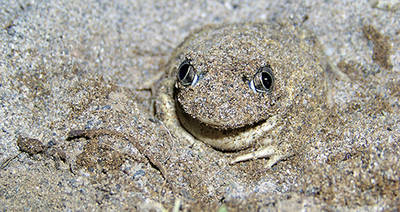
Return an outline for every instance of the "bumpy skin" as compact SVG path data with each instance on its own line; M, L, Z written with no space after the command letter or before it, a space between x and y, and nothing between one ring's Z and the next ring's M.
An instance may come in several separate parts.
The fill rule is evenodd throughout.
M291 147L286 145L281 131L291 122L284 117L295 117L299 113L306 114L308 110L313 110L326 102L325 79L324 72L319 63L319 50L315 51L312 40L305 39L294 27L282 24L248 23L227 25L213 25L204 27L188 36L181 45L177 47L165 68L165 73L158 87L156 103L157 116L177 138L187 139L191 141L200 140L219 150L230 151L235 151L247 148L257 142L266 147L261 152L261 157L267 156L275 159L274 163L288 155ZM250 89L249 83L259 68L267 65L271 67L275 81L270 92L258 93ZM198 83L193 86L184 86L177 79L178 66L185 60L189 60L195 71L200 77Z

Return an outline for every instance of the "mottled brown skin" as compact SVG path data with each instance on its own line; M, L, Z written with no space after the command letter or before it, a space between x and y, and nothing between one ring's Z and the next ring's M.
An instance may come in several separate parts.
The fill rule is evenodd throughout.
M281 24L249 23L214 25L204 27L188 36L181 45L176 48L165 69L165 73L159 86L156 101L157 116L177 138L187 139L192 142L200 140L219 150L228 151L235 151L248 148L257 142L265 147L240 159L234 159L232 163L253 158L270 157L269 167L289 155L291 147L281 132L287 125L300 123L304 121L295 118L287 119L283 117L304 117L304 114L314 110L326 102L325 77L319 61L318 53L322 51L310 45L312 41L305 39L305 36L292 26ZM253 91L249 86L249 82L262 66L270 66L275 80L271 91L262 93ZM189 60L195 71L200 77L198 83L193 86L184 86L177 79L178 66L185 60Z

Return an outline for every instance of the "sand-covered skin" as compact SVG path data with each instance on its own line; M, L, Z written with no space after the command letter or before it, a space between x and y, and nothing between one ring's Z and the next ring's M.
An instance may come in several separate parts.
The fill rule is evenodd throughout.
M0 207L7 210L22 209L129 209L138 210L171 208L178 203L187 208L204 209L208 207L216 208L225 203L226 207L254 210L258 208L313 208L340 209L353 208L375 210L396 208L399 201L399 95L400 91L399 14L395 1L371 1L285 2L271 1L190 3L178 1L122 1L117 3L72 1L64 2L3 1L0 5L0 130ZM183 147L176 144L174 137L148 113L150 104L146 82L156 75L173 50L192 30L211 23L254 21L268 21L284 17L313 31L323 45L329 60L350 77L350 81L331 78L332 95L330 101L336 105L316 129L298 128L292 130L308 129L312 136L308 139L296 138L303 142L296 155L266 171L263 167L263 160L247 162L231 167L224 162L237 153L221 153L201 143Z
M295 153L303 141L297 139L308 140L307 136L314 135L305 130L292 130L307 123L306 128L315 128L323 117L328 106L327 84L328 76L325 72L325 68L318 53L322 52L318 41L312 39L312 33L302 33L306 30L287 23L259 23L245 22L236 24L208 25L193 33L181 44L172 53L156 94L156 115L179 140L188 139L188 143L203 142L218 150L225 151L238 151L252 147L256 147L253 152L242 155L232 160L231 164L243 161L259 158L269 158L264 167L269 167ZM194 76L190 85L186 84L182 75L192 71ZM265 75L260 79L260 73ZM311 118L320 116L317 120ZM307 132L303 137L302 132Z

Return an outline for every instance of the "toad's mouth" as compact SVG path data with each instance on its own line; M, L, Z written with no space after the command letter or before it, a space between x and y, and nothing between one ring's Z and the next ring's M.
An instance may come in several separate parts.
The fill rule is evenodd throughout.
M197 139L200 140L218 150L225 151L235 151L245 149L249 147L257 140L263 136L261 125L267 121L263 120L256 123L237 128L231 129L219 129L204 123L199 120L194 118L189 114L182 109L179 104L175 104L176 113L181 125L193 136Z

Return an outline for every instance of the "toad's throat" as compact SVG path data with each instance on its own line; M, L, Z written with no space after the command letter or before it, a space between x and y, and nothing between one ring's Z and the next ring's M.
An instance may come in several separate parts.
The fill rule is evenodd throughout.
M197 139L202 141L207 144L208 144L216 149L224 151L235 151L247 148L262 136L261 133L248 133L253 129L263 124L265 120L260 121L256 123L242 127L233 129L218 129L201 122L185 112L176 101L176 113L181 125L192 135ZM242 145L247 144L249 145Z

